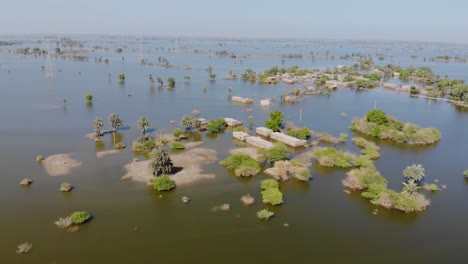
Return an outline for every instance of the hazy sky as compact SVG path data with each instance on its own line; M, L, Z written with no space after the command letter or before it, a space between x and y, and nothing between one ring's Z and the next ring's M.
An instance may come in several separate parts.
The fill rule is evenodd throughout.
M324 0L320 1L308 0L236 0L232 1L214 0L123 0L0 0L0 34L113 34L190 36L238 37L337 39L413 40L468 43L468 0L394 0L390 1L370 0Z

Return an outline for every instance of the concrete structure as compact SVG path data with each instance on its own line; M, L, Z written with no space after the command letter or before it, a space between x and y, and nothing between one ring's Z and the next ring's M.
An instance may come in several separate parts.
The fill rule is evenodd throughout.
M270 137L270 138L281 142L292 147L300 147L305 146L307 145L307 141L305 140L298 139L294 137L286 135L286 134L278 132L273 132Z
M263 127L257 127L256 130L256 134L266 137L270 137L270 136L273 132L273 130Z
M268 149L272 147L273 147L273 143L270 142L265 140L258 137L251 136L246 138L246 142L249 144L259 148L264 148Z
M400 88L400 86L396 84L389 83L385 83L384 82L383 87L387 89L399 90Z
M244 132L235 131L234 133L233 131L233 138L235 138L244 142L245 142L248 137L250 137L250 135L248 133Z
M253 99L238 97L240 96L233 96L231 99L232 101L245 104L251 104L253 103Z
M243 122L236 120L232 118L224 118L224 119L228 126L235 127L235 126L239 126L243 124Z
M284 100L285 102L296 103L298 99L298 98L297 96L286 96L285 98L284 96Z
M271 101L268 99L263 99L265 100L261 100L260 103L261 106L270 106L271 105Z

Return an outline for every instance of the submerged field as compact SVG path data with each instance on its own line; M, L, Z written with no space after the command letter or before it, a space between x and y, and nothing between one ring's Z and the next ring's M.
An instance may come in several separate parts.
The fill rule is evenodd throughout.
M311 42L208 40L185 40L80 37L89 60L81 61L57 57L48 62L46 57L6 52L17 48L36 47L47 48L42 38L16 37L15 41L25 41L12 46L0 46L0 145L2 174L0 178L0 209L2 216L0 247L0 261L7 263L81 263L121 263L158 261L165 263L199 262L218 263L284 262L293 258L329 262L359 263L409 261L431 263L462 263L468 256L465 252L468 215L468 184L463 175L468 166L468 110L453 104L386 92L381 85L370 91L340 89L327 96L311 96L292 104L281 102L279 96L292 88L310 84L284 84L266 85L238 80L225 80L231 70L241 73L249 67L258 73L275 66L327 69L340 65L351 66L356 60L337 58L352 52L369 54L386 53L384 60L375 60L376 65L395 64L403 66L430 66L438 75L468 80L468 64L460 62L422 61L423 57L432 58L442 54L438 45L412 44L425 49L417 53L420 59L411 59L412 52L404 44ZM358 193L346 193L342 184L348 170L322 167L315 160L310 167L312 181L305 183L293 179L280 183L280 190L284 195L284 204L275 207L262 204L260 181L273 178L263 172L251 178L239 178L219 164L237 146L229 131L216 134L207 132L195 133L185 142L202 141L197 147L215 150L218 161L203 166L203 172L216 177L177 187L171 192L159 193L141 182L121 179L126 173L124 166L136 158L143 160L147 156L131 151L132 142L141 135L135 124L142 115L152 123L150 132L156 136L170 133L177 128L182 117L198 108L201 117L209 120L230 117L240 120L247 126L252 116L254 126L263 126L271 110L281 110L286 122L335 135L348 133L347 143L330 145L359 154L360 150L350 139L360 135L349 130L352 118L363 116L376 106L397 119L440 130L442 139L430 146L409 146L366 136L380 147L380 155L374 166L387 180L389 189L401 191L404 169L414 163L423 165L426 170L425 182L448 186L434 193L421 190L432 203L424 212L407 214L373 205ZM108 130L107 116L114 112L119 114L125 124L115 136L128 147L120 153L99 156L95 153L114 149L112 135L105 135L101 144L83 136L92 131L92 121L100 116ZM82 165L63 176L50 176L40 163L35 161L37 155L48 156L70 152ZM93 219L74 233L65 232L52 224L60 217L82 209L92 213ZM150 85L148 74L165 81L170 77L176 78L175 90ZM256 212L264 208L271 210L276 215L268 221L257 220ZM217 56L214 52L223 50L243 54L257 54L243 58ZM255 104L245 105L230 101L230 95L253 98ZM16 247L25 241L33 244L31 251L23 255L15 253ZM444 48L453 56L467 54L468 47ZM257 201L247 208L239 199L248 193ZM70 192L63 193L58 190L62 182L70 182L75 188ZM259 106L259 99L275 98L270 108ZM26 177L34 181L30 187L18 186L19 182ZM159 57L163 57L176 67L161 67ZM225 203L230 203L230 211L211 210ZM209 65L217 76L213 82L206 70ZM290 151L292 159L309 150ZM85 93L93 93L93 103L85 102ZM304 54L303 58L284 57L283 54ZM127 76L125 82L119 82L117 75L122 72ZM54 79L45 78L48 69L53 69ZM109 58L109 63L94 61L97 57ZM188 205L181 201L183 195L192 198ZM316 59L308 58L311 50L318 54ZM142 58L148 61L145 66L137 63ZM328 50L334 59L324 56ZM114 51L120 47L124 48L121 53Z

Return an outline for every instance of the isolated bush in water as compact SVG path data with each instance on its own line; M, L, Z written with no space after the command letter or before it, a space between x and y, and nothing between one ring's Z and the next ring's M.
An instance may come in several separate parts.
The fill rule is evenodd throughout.
M88 212L84 211L78 211L73 213L72 213L69 217L73 224L80 224L84 223L90 219L91 217L91 216Z
M175 181L174 181L167 175L163 175L159 177L154 179L153 178L152 185L153 183L153 188L159 191L167 191L171 190L176 187Z

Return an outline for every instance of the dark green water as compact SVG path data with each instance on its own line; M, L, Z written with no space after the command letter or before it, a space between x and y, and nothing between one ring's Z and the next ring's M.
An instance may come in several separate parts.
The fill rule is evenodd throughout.
M0 54L0 165L1 169L0 184L0 263L275 263L308 261L322 263L465 263L468 256L465 249L468 239L468 185L462 174L468 167L468 113L447 104L376 91L363 92L340 91L329 97L311 97L294 105L280 104L277 100L269 110L256 105L245 106L229 103L227 88L233 86L233 95L248 96L257 100L278 95L293 86L282 85L266 86L222 79L231 67L240 70L251 67L257 71L279 64L281 59L249 59L240 64L239 60L188 54L164 54L172 60L201 68L211 65L218 76L216 82L209 82L207 72L196 68L189 70L142 66L135 63L136 53L125 53L126 60L123 64L110 48L111 63L79 62L58 59L54 62L59 72L54 80L45 80L41 67L46 61L42 58ZM287 120L300 124L298 111L303 110L302 124L316 131L326 131L336 135L343 132L353 135L348 129L352 117L364 115L376 103L383 110L399 119L437 128L442 132L442 141L434 146L424 148L399 146L377 141L382 148L381 157L376 163L377 168L388 180L391 188L399 190L403 181L402 170L411 163L422 163L426 169L426 183L437 179L448 186L447 190L427 195L433 203L424 213L404 214L379 208L377 216L372 213L376 208L358 194L345 195L341 182L345 175L345 170L323 169L316 165L310 167L314 179L308 185L292 180L280 184L285 197L285 204L276 208L260 204L260 181L269 177L262 174L250 179L239 179L215 163L204 168L206 172L217 174L216 178L180 187L162 197L144 184L120 179L125 173L123 166L135 157L130 148L118 154L96 159L96 144L82 136L91 131L91 121L100 115L106 121L111 112L118 113L130 129L119 131L127 147L140 134L134 125L140 116L148 116L156 134L172 131L169 120L177 120L197 108L206 119L230 116L246 122L251 114L256 125L262 125L270 110L282 110ZM84 164L67 176L50 177L35 160L36 156L71 152ZM58 229L52 222L77 210L88 210L95 218L75 233L68 233ZM213 139L202 133L203 147L216 149L219 159L226 157L234 144L227 132ZM150 87L147 76L150 72L155 77L175 77L177 82L175 91ZM442 64L437 66L446 73L466 74L468 66L461 64ZM285 63L300 64L306 67L324 67L353 62L289 61ZM256 220L255 213L266 206L277 214L269 223ZM238 199L248 192L258 200L254 206L247 208ZM16 246L27 241L33 244L32 250L24 255L15 254ZM57 188L66 180L76 187L71 193L60 193ZM211 207L230 202L231 210L227 212L212 212ZM35 181L29 188L17 185L24 176ZM91 107L86 104L83 95L92 92L95 99ZM125 85L119 84L116 79L119 71L127 74ZM109 136L104 139L104 149L112 149L112 140ZM183 196L192 197L192 202L186 205L179 200ZM344 148L357 151L349 139ZM191 75L191 82L184 82L183 75ZM259 48L275 44L255 43ZM343 111L349 115L344 120L340 115ZM67 98L68 104L63 107L62 98ZM146 55L153 60L159 55ZM209 86L204 93L202 85Z

